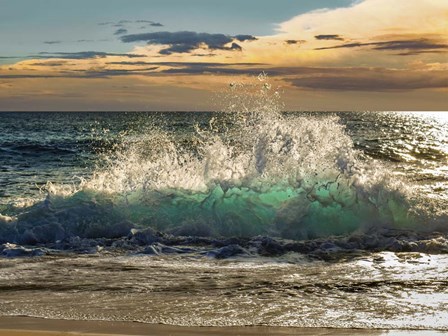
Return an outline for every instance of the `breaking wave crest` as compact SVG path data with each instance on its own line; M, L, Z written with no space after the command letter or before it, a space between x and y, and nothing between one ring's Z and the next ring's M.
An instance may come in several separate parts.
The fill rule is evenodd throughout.
M17 210L13 217L0 216L0 235L6 241L13 241L27 234L36 237L42 232L40 240L55 241L71 236L98 237L120 236L122 227L152 228L177 235L249 237L259 235L296 239L310 239L335 235L344 235L386 228L425 231L444 228L447 216L419 199L405 182L396 178L385 167L354 149L353 142L336 116L324 116L292 117L281 113L282 106L279 95L262 73L255 84L232 83L228 92L221 97L226 106L208 125L197 125L193 132L172 131L153 125L143 134L126 137L104 156L103 162L89 179L82 180L78 186L48 184L46 200Z

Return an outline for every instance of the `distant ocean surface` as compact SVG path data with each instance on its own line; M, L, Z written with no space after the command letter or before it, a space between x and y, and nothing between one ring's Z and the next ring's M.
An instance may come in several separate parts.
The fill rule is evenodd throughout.
M21 315L68 319L117 320L202 326L260 325L310 327L419 329L448 330L448 211L448 112L281 112L276 102L263 95L260 102L245 108L238 99L222 112L0 112L0 245L0 315Z

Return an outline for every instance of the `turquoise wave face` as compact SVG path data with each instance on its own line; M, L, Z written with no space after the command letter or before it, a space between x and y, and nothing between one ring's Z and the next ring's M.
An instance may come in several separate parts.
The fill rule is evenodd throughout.
M207 236L235 236L248 237L258 235L266 235L294 239L306 239L346 234L375 227L415 228L415 218L409 215L409 204L398 195L389 194L380 205L378 197L374 202L370 193L366 199L354 186L344 185L340 182L320 180L309 187L274 185L262 190L243 187L231 187L224 190L220 184L215 186L207 192L195 192L184 190L167 190L144 192L140 190L128 193L124 195L86 190L79 191L69 197L52 195L44 203L35 205L19 216L15 226L21 236L28 230L35 230L36 226L44 227L50 241L61 239L66 235L74 235L93 238L113 236L115 228L123 223L130 223L137 227L152 227L161 231L184 235Z

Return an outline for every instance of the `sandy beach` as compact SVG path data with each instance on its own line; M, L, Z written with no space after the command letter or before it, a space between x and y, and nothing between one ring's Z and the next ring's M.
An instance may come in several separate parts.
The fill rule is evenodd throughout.
M186 327L129 322L89 321L59 320L52 320L36 318L22 317L0 317L0 336L39 336L43 335L54 336L83 335L93 336L100 335L127 335L138 336L142 335L161 336L177 335L182 336L211 335L222 336L231 335L235 336L278 335L301 335L308 336L315 335L319 336L330 335L336 335L340 336L347 335L369 335L373 336L386 335L392 336L411 335L440 335L448 333L434 331L412 330L379 330L355 329L302 328L264 327Z

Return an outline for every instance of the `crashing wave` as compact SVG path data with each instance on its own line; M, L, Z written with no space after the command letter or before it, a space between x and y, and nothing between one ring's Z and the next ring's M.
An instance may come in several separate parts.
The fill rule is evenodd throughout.
M196 126L194 132L188 133L182 130L168 131L155 126L149 128L144 134L130 136L104 155L103 164L95 170L91 178L82 181L79 186L55 185L48 183L46 199L33 205L13 209L11 216L0 216L0 241L7 242L49 243L78 236L92 238L125 236L133 228L151 228L172 234L216 237L225 236L251 237L261 235L294 239L312 239L337 235L346 235L387 228L419 231L444 230L447 214L437 214L435 209L421 201L407 184L393 176L378 162L364 156L354 148L352 141L337 117L320 116L295 117L282 114L280 96L269 83L265 75L260 75L256 84L234 83L223 98L227 106L205 126Z

